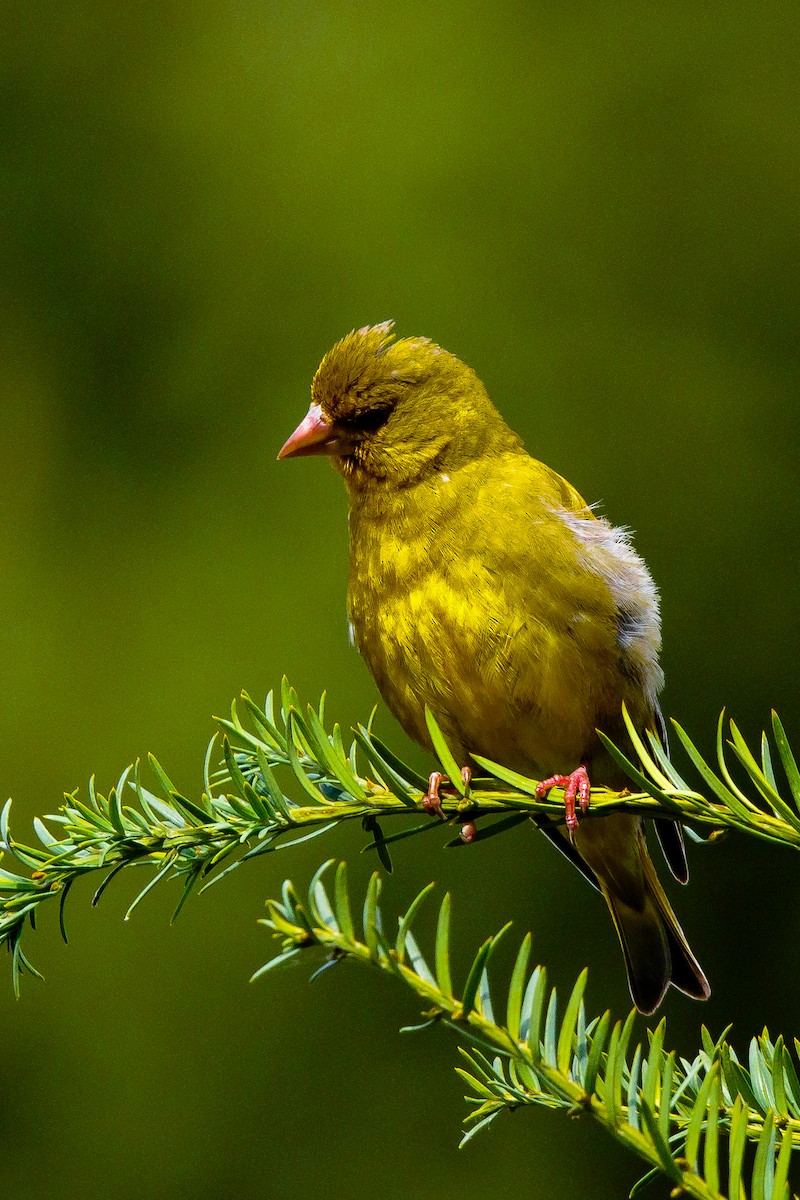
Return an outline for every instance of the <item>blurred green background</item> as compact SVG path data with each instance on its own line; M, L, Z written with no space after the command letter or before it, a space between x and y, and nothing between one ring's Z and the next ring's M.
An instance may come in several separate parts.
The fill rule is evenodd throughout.
M678 715L708 751L723 703L752 737L775 705L800 739L797 687L798 421L798 60L796 4L440 3L389 5L231 0L136 5L57 0L45 9L4 4L0 72L0 368L1 624L0 794L13 794L16 836L94 771L105 790L131 758L153 750L183 790L197 790L211 720L243 686L259 697L285 673L312 700L327 686L332 710L344 723L367 716L377 694L345 634L346 505L339 479L320 461L276 464L275 452L307 408L309 380L323 352L351 327L395 317L400 334L427 334L471 363L530 448L633 529L664 595L666 711ZM170 929L177 889L157 889L126 925L120 920L139 880L118 879L96 911L80 886L69 901L70 948L59 946L52 912L29 947L47 982L27 981L20 1003L0 987L4 1058L0 1127L4 1188L16 1196L198 1197L454 1197L517 1189L532 1197L625 1196L639 1168L595 1129L536 1112L503 1119L459 1154L462 1103L455 1044L445 1034L397 1035L418 1007L387 980L343 967L310 984L303 966L246 984L272 949L256 919L286 873L303 883L327 854L347 855L362 882L373 865L352 828L285 856L259 860L191 904ZM798 1034L800 891L789 852L731 839L692 853L693 883L676 904L715 990L704 1009L670 994L670 1042L692 1052L703 1019L715 1035L731 1020L738 1049L761 1027ZM385 904L399 907L431 877L452 888L462 957L508 918L535 933L534 952L563 989L590 964L589 1008L627 1012L628 998L612 926L596 897L541 838L522 829L465 853L442 853L445 837L400 843ZM404 745L384 711L377 728Z

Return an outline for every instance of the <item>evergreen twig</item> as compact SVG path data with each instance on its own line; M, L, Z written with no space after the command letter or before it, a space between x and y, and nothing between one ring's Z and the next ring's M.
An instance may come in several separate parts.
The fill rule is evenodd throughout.
M102 873L95 903L113 877L128 866L147 866L156 872L129 907L128 916L152 887L164 878L180 878L184 887L175 915L199 881L212 882L244 861L322 834L345 819L362 821L384 866L390 869L390 842L440 827L423 806L427 781L407 766L365 726L359 725L348 748L338 725L325 729L325 696L317 708L305 706L284 679L277 711L271 694L263 709L243 694L244 718L234 702L230 719L220 719L206 757L203 793L195 800L181 794L152 755L149 759L152 779L144 786L139 762L125 770L116 785L104 796L91 779L85 797L71 792L58 812L33 822L39 846L20 843L9 831L10 800L0 814L0 846L30 873L22 875L0 866L0 939L11 951L14 988L18 991L22 970L38 973L25 955L21 938L43 902L59 898L62 933L64 902L71 887L81 876ZM665 754L655 734L639 735L625 714L638 766L605 738L606 745L640 790L632 794L594 787L588 820L619 810L678 819L698 835L728 828L800 849L800 773L779 718L773 713L773 743L788 783L788 798L780 790L768 739L764 735L758 761L731 720L729 745L750 783L750 796L735 783L726 759L722 717L718 729L717 770L705 762L684 730L676 724L678 737L701 780L704 791L692 790ZM557 787L544 799L536 798L536 781L480 757L475 760L489 774L472 782L468 795L441 735L429 713L429 724L452 781L452 793L443 788L441 797L444 814L458 821L497 817L480 825L477 840L491 837L530 817L539 825L563 822L563 793ZM415 819L395 833L384 835L381 821L398 817ZM60 827L59 837L44 822ZM220 764L210 769L215 752Z
M355 934L343 863L329 898L319 868L303 905L288 881L279 901L270 901L266 923L283 942L282 952L257 975L313 946L374 965L398 977L429 1005L425 1022L452 1025L469 1043L460 1072L469 1087L468 1139L506 1109L537 1104L591 1116L682 1193L700 1200L744 1200L744 1151L747 1141L757 1144L751 1182L753 1200L785 1200L791 1151L800 1141L800 1084L795 1063L781 1037L773 1043L767 1032L752 1040L746 1067L723 1036L715 1042L703 1029L703 1047L691 1063L666 1052L663 1020L631 1054L634 1014L612 1026L609 1013L588 1022L583 1002L586 973L582 973L559 1020L555 990L548 994L543 967L529 973L530 938L522 942L507 997L505 1025L495 1020L486 966L503 931L480 947L459 996L453 987L449 944L450 896L441 903L432 970L413 937L412 926L428 885L403 916L395 943L388 941L380 915L380 876L373 875L364 906L363 942ZM284 679L277 712L271 695L262 709L243 694L244 719L234 702L230 719L221 719L206 756L203 793L195 800L181 794L152 755L148 788L137 761L105 796L90 781L85 798L71 792L58 812L33 822L39 846L24 845L10 836L8 801L0 814L0 846L26 870L25 875L0 867L0 941L11 951L14 988L25 970L38 974L23 951L23 936L44 901L58 899L63 936L65 899L81 876L101 874L95 904L114 876L130 866L147 866L153 872L125 916L162 880L178 877L184 885L175 916L200 880L207 886L247 860L323 834L342 820L361 820L387 870L390 842L441 827L424 806L427 781L406 765L365 726L359 725L348 748L338 725L326 729L324 695L318 708L305 707ZM800 773L779 718L772 713L772 743L764 734L756 757L733 722L718 721L716 764L708 764L681 726L674 726L701 788L690 788L651 731L641 735L625 715L632 757L603 737L604 743L639 791L620 793L594 787L588 820L622 810L678 819L701 840L727 828L800 849ZM485 818L477 838L491 837L530 817L539 825L563 822L563 794L559 788L539 800L535 781L480 757L474 760L487 774L465 789L458 767L430 713L427 724L452 791L440 793L444 814L457 822ZM727 1176L720 1175L719 1133L727 1135ZM384 835L381 821L399 816L407 820L399 831ZM730 750L740 766L741 785L735 780L728 761ZM778 783L778 762L788 786Z
M460 1047L464 1064L456 1069L468 1088L465 1143L502 1113L524 1106L540 1106L594 1119L614 1138L647 1164L649 1171L631 1195L656 1172L667 1176L678 1195L710 1200L745 1197L744 1143L757 1145L748 1194L760 1200L785 1200L791 1153L800 1143L800 1089L795 1062L781 1036L773 1044L767 1031L751 1041L747 1064L740 1062L725 1032L715 1041L703 1026L702 1047L691 1062L666 1049L666 1019L662 1019L645 1040L632 1047L636 1012L612 1025L610 1012L589 1020L583 1002L588 972L582 971L564 1007L559 1007L555 988L549 991L544 967L530 968L531 934L519 946L508 990L501 1004L489 981L488 962L508 926L482 944L468 970L460 994L453 986L450 947L450 895L445 895L439 911L432 957L426 959L412 931L430 887L423 890L399 919L396 939L389 936L380 905L381 878L374 872L363 908L363 937L356 936L352 915L356 907L349 898L345 863L338 863L331 892L322 881L333 860L318 869L302 902L290 880L284 883L281 900L268 900L269 916L262 921L281 943L281 952L254 974L254 979L312 948L322 948L331 959L348 958L391 974L413 991L425 1005L423 1029L438 1023L453 1028L468 1045Z

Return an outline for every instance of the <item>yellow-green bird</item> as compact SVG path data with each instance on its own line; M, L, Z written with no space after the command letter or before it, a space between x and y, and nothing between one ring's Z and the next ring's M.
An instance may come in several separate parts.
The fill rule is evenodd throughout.
M683 934L654 870L639 817L625 813L576 822L575 797L585 809L591 780L621 789L626 782L598 739L597 728L624 743L623 701L637 726L652 727L661 720L656 698L664 680L659 664L660 626L657 590L644 563L633 549L626 531L595 515L571 485L529 454L494 406L473 369L424 337L395 340L392 321L352 332L327 352L313 379L311 408L278 457L327 454L345 481L349 497L349 617L353 636L388 706L411 736L430 747L424 712L427 704L460 763L475 752L542 781L542 790L561 782L566 792L566 826L550 835L606 898L622 946L633 1001L644 1014L656 1010L669 984L700 1000L709 996L709 985ZM657 828L670 868L685 883L686 861L680 826L661 820Z

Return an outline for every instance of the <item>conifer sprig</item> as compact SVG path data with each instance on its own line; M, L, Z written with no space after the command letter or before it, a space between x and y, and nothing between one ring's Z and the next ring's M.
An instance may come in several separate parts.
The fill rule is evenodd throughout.
M426 1004L425 1024L451 1024L466 1041L460 1073L468 1088L467 1140L508 1108L542 1105L592 1117L683 1194L702 1200L745 1200L745 1144L757 1147L748 1185L752 1200L786 1200L790 1156L800 1141L800 1084L794 1058L781 1037L773 1042L766 1031L751 1042L747 1062L740 1062L724 1034L716 1041L703 1029L703 1046L691 1062L666 1051L663 1021L632 1049L635 1014L613 1025L609 1012L589 1020L584 1005L585 971L561 1011L541 966L529 971L530 938L522 940L501 1015L489 986L488 965L503 930L481 946L459 990L450 953L450 896L440 904L431 967L412 933L416 916L432 884L417 896L391 939L380 913L381 876L373 874L363 907L363 934L357 936L344 865L339 864L330 896L323 882L327 863L315 875L304 903L287 881L280 901L270 901L266 923L282 941L282 951L258 975L316 945L334 960L346 956L394 974ZM285 680L277 707L271 695L262 709L246 696L219 725L206 756L203 791L196 800L182 794L151 755L146 786L139 763L127 769L106 796L90 781L86 794L70 793L57 813L33 822L39 845L16 842L9 829L10 800L0 814L0 845L25 873L0 868L0 940L11 953L14 988L25 970L38 974L23 951L23 937L45 901L57 901L63 935L66 895L83 875L99 877L94 903L117 874L133 866L150 868L150 877L128 908L128 917L152 888L168 878L183 884L175 915L200 881L207 886L244 862L322 834L343 820L361 821L382 864L390 870L390 842L442 827L424 804L429 782L402 762L366 725L357 726L347 747L339 726L326 727L324 696L318 707L304 706ZM638 790L633 793L594 788L588 820L619 809L679 820L700 839L729 828L788 846L800 847L800 772L777 714L754 755L733 721L718 724L716 763L707 763L680 725L674 725L699 789L689 786L652 732L639 733L626 715L629 751L603 741ZM440 793L443 813L454 822L482 820L477 839L494 836L529 818L539 825L563 822L563 795L558 788L540 800L535 781L476 755L475 762L486 774L466 787L459 768L431 714L427 714L431 738L449 786ZM382 825L399 816L400 829L386 835Z
M23 950L22 937L44 902L57 900L64 932L64 903L73 884L84 875L102 876L93 898L96 903L114 876L131 866L148 867L153 874L131 904L127 916L160 881L178 878L184 886L175 914L200 881L212 882L243 862L320 835L345 819L362 822L385 869L391 870L389 847L393 841L439 829L441 823L424 808L427 780L405 764L372 732L371 723L355 727L348 747L338 724L326 728L324 695L317 708L305 706L284 679L278 705L270 694L262 709L245 694L227 719L217 719L218 729L206 755L203 792L195 800L181 793L152 755L146 787L138 761L104 796L91 779L86 794L70 793L57 813L33 820L38 846L13 839L9 826L10 800L0 814L0 846L26 871L25 875L0 866L0 941L11 951L14 988L18 991L22 971L37 973ZM707 764L680 725L675 728L702 790L693 790L665 754L654 733L639 734L625 714L638 765L605 738L608 747L639 790L633 794L594 787L588 820L619 809L679 819L698 836L729 828L800 849L800 772L779 719L773 714L773 748L764 734L757 760L731 720L729 743L749 792L736 783L726 757L722 717L719 722L717 764ZM458 767L430 713L431 736L450 786L440 792L444 814L458 823L482 818L476 841L494 836L531 817L538 825L563 822L563 792L556 788L544 799L536 798L536 781L476 755L477 766L488 773L465 789ZM384 823L389 819L403 818L399 830L385 834ZM787 780L782 790L778 780L778 762ZM447 844L461 845L458 835Z
M701 1048L690 1062L667 1049L665 1018L634 1045L637 1013L614 1023L609 1012L589 1019L583 1002L588 973L583 970L564 1006L559 1005L556 990L548 988L545 968L530 966L531 937L527 934L519 948L505 996L489 980L490 958L508 926L480 946L460 988L454 985L455 969L450 956L450 895L441 900L431 953L424 954L415 936L416 921L433 885L424 888L397 922L398 934L392 935L380 905L381 877L373 873L363 905L350 901L345 863L337 864L331 890L323 880L333 861L318 869L302 902L292 882L284 882L281 899L268 901L269 914L262 922L280 943L280 953L253 975L254 979L314 948L324 950L330 961L346 958L381 969L412 990L425 1006L421 1029L440 1023L455 1029L466 1045L460 1047L464 1064L456 1068L467 1087L468 1112L462 1146L503 1112L524 1106L545 1107L595 1119L610 1135L647 1164L648 1172L631 1194L658 1172L666 1176L678 1194L709 1200L738 1199L783 1200L788 1194L788 1173L792 1151L800 1145L800 1090L795 1059L780 1036L774 1043L766 1030L751 1041L746 1064L740 1061L724 1033L715 1041L703 1026ZM754 1165L746 1181L744 1154L747 1141L756 1144ZM360 935L352 914L363 912Z

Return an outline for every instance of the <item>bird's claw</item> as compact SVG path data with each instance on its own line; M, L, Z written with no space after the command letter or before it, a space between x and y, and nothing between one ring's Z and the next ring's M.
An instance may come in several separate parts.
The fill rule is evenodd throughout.
M429 776L428 789L422 801L422 806L426 811L434 813L442 820L446 820L439 791L446 777L440 772L434 772ZM464 798L468 797L472 774L471 767L465 766L461 768L461 778L464 785ZM474 837L474 824L472 836L465 836L462 829L462 836L465 841L472 841ZM467 830L467 825L463 828Z
M576 812L576 797L582 813L586 813L589 807L591 788L586 766L582 763L576 770L567 775L554 775L540 782L536 789L536 799L543 799L553 787L560 787L564 789L565 822L571 836L578 827L578 820Z
M432 772L429 777L428 790L422 801L422 806L426 811L434 813L442 820L446 819L439 793L439 789L444 779L443 773L437 772Z

